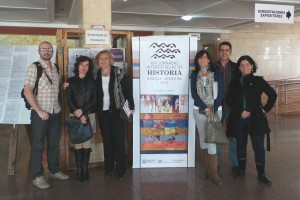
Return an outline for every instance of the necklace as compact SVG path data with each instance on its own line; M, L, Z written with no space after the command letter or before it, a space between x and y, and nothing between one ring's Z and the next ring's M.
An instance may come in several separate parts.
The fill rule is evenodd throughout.
M208 69L207 67L202 67L201 69L201 73L202 77L206 77L208 72L207 73Z
M110 75L110 69L109 71L105 73L103 72L102 71L102 76L105 77L111 76Z

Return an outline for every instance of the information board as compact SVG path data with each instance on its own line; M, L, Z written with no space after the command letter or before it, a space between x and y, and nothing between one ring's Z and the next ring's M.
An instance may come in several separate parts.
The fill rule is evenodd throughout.
M38 45L32 46L27 46L24 45L20 46L0 46L0 105L0 123L7 124L30 124L30 111L25 108L24 102L20 95L21 91L24 86L25 73L28 66L39 59L38 49ZM56 62L55 53L52 58L52 62ZM56 52L56 46L53 46L55 52Z

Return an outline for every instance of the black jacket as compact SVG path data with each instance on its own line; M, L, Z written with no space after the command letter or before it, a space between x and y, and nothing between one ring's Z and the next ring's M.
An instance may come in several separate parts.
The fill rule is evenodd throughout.
M265 115L262 110L263 108L266 113L270 111L274 105L277 99L277 95L274 89L261 77L251 74L243 77L244 91L240 82L240 78L236 78L231 81L229 87L226 97L226 102L231 109L228 121L227 131L227 135L235 138L237 133L239 122L241 119L241 114L243 110L243 96L245 91L246 106L246 110L250 112L250 127L249 134L265 134L270 132L267 119ZM267 95L268 99L266 104L262 106L261 98L263 93Z
M103 110L103 97L104 95L102 87L102 78L101 69L99 69L97 73L96 82L97 97L98 99L96 107L96 111L99 112ZM109 86L110 106L109 110L112 111L116 110L116 105L114 95L114 86L116 77L115 76L115 70L116 66L111 66L110 75ZM129 106L131 110L134 110L134 102L132 94L132 92L128 86L127 78L126 74L125 74L121 81L121 85L123 94L126 100L127 98L129 105Z
M69 85L66 90L67 100L70 109L70 113L72 113L77 109L82 109L82 110L84 114L93 113L95 112L95 107L97 100L95 82L93 78L92 77L81 79L77 76L73 76L75 77L68 78L68 81ZM88 84L90 84L90 88L88 90Z

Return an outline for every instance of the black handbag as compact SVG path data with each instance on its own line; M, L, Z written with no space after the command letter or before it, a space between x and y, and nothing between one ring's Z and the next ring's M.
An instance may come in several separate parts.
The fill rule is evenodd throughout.
M211 117L207 117L206 128L205 142L207 143L224 144L228 143L228 140L225 132L221 122L217 114L215 114Z
M68 127L68 131L70 136L71 143L74 144L79 144L84 142L92 138L93 134L93 130L89 121L85 124L83 124L79 118L75 116L71 116L65 123Z

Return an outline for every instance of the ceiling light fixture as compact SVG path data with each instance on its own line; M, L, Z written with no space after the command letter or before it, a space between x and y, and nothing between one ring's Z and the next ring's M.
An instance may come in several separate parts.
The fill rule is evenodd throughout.
M192 16L190 15L185 15L180 18L186 21L188 21L192 19Z

